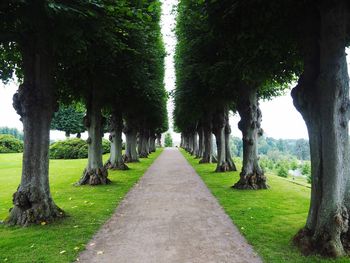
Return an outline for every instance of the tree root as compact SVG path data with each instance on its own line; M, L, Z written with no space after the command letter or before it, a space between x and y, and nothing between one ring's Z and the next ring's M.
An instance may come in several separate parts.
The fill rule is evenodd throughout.
M298 247L301 252L306 256L318 254L325 257L337 258L338 257L345 256L347 251L349 252L347 245L349 244L349 239L344 240L344 236L340 242L340 238L332 239L328 233L324 233L315 238L314 234L310 230L305 227L300 230L293 238L293 244Z
M251 174L243 174L243 172L241 172L240 179L237 183L232 186L232 188L243 190L253 190L264 189L268 189L269 187L266 182L266 177L262 174L255 173Z
M76 185L87 185L85 184L94 185L105 185L110 183L111 181L107 178L108 176L108 172L106 168L102 167L103 168L91 169L90 170L86 169L84 170L82 178L79 181Z
M116 170L129 170L129 167L123 162L118 163L118 162L113 163L113 165L110 161L106 161L108 162L104 165L105 169Z
M141 161L137 158L137 159L129 157L130 156L124 155L123 154L123 159L124 163L136 163Z
M35 224L45 224L50 223L66 216L63 210L56 206L51 197L47 197L46 194L41 192L38 188L30 187L22 190L20 186L17 192L13 196L13 201L14 207L10 209L10 215L5 221L6 224L11 225L27 226Z
M215 172L225 172L230 171L230 168L227 162L223 162L225 163L221 163L220 165L217 165Z
M203 157L199 162L199 164L211 163L211 159L210 161L209 158Z
M142 153L140 153L139 156L141 158L148 158L148 153L144 152Z

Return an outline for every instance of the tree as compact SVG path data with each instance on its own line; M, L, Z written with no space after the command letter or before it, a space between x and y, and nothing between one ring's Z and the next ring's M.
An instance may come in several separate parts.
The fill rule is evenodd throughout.
M17 1L10 0L1 2L0 9L0 27L1 35L0 39L1 79L6 82L11 78L15 71L22 83L13 99L13 104L23 123L24 131L24 142L23 165L21 182L13 198L14 205L7 220L8 224L23 225L36 224L44 221L49 222L64 216L64 212L54 203L50 191L48 176L48 156L50 123L57 106L57 94L58 88L55 75L60 65L59 57L67 50L81 41L77 30L83 22L89 19L97 6L83 1L68 2L64 1Z
M213 161L212 136L212 132L216 135L218 159L217 171L226 171L235 169L231 156L229 144L229 135L231 130L229 126L228 119L229 106L231 97L223 91L221 84L219 75L211 67L217 60L217 42L210 32L210 28L208 20L208 14L203 1L184 1L179 2L176 33L178 40L175 59L176 71L176 82L174 119L176 129L182 133L183 137L182 147L198 158L201 158L200 163L209 163ZM215 77L211 77L214 73Z
M57 112L55 113L51 123L51 129L55 130L64 131L66 135L66 137L70 137L70 134L77 134L77 137L80 137L80 133L84 132L85 128L83 123L83 119L85 114L83 110L81 109L77 109L73 106L61 106Z
M170 133L166 133L165 135L165 139L164 143L165 147L173 147L173 142L172 137Z

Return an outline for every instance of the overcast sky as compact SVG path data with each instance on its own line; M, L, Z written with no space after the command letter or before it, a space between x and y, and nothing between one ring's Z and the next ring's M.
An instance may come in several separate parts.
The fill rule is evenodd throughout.
M305 124L301 116L294 107L289 91L285 96L278 97L270 101L262 101L260 104L263 116L262 125L266 136L277 138L308 138ZM165 62L166 66L165 81L166 88L169 92L175 88L175 74L173 57L176 42L173 30L175 26L175 14L172 12L174 4L177 4L177 0L163 0L162 28L162 32L168 55ZM17 128L22 131L22 124L19 120L19 118L12 106L12 97L17 88L17 84L12 82L7 85L0 84L0 127L5 126ZM242 136L237 127L239 119L237 115L230 118L232 129L232 133L236 136ZM64 133L62 132L52 132L51 139L64 139ZM172 128L172 118L171 114L173 110L173 104L170 100L168 104L169 118L169 123ZM179 141L179 135L173 134L175 141Z

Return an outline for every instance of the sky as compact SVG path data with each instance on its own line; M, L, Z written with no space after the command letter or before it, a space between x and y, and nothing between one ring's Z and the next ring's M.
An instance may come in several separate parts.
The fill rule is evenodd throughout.
M265 136L277 138L289 139L308 138L306 127L304 122L301 116L294 107L289 91L283 96L275 98L270 101L261 101L260 105L262 113L262 126ZM173 30L175 26L175 15L172 8L177 4L177 0L163 0L162 10L161 26L167 53L165 60L165 78L164 82L167 90L170 91L175 88L175 83L174 54L176 42L175 34ZM0 83L0 127L6 126L16 128L22 131L23 127L12 105L12 99L13 95L16 91L18 84L12 82L6 85ZM233 136L241 137L241 133L238 129L237 125L239 120L239 116L230 116L230 122ZM169 120L170 128L175 143L180 141L180 134L175 134L172 130L172 118L173 104L171 100L168 103ZM64 133L56 131L51 131L51 139L56 140L65 138Z

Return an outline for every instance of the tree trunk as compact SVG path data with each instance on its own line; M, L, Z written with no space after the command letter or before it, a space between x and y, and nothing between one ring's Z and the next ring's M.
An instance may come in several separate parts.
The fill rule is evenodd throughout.
M306 225L294 238L294 242L304 254L317 253L327 256L335 257L342 256L349 252L349 209L350 203L349 188L349 151L348 124L350 112L348 73L345 50L345 26L346 22L345 9L345 1L337 1L320 5L320 16L315 9L313 15L308 15L304 28L307 32L303 45L304 50L304 71L292 93L295 106L302 115L308 128L311 157L312 182L310 207Z
M192 155L193 155L194 149L193 150L194 142L194 136L192 132L189 132L188 135L188 152Z
M66 130L65 135L65 136L67 139L70 138L70 132L67 132Z
M139 134L139 157L142 158L148 158L149 152L149 130L144 128L141 128Z
M210 118L203 124L204 138L204 148L203 157L200 161L199 163L211 163L212 161L212 132L211 115Z
M42 222L51 222L64 216L64 212L56 206L51 196L49 182L49 159L50 125L57 103L54 95L55 93L53 85L52 66L52 60L49 49L43 46L37 46L31 45L29 41L23 49L23 56L24 82L19 88L13 99L13 104L23 123L24 133L24 140L23 163L21 182L17 190L13 196L13 203L14 207L10 210L10 214L6 221L9 225L17 225L26 226L32 224L38 224Z
M138 154L136 149L137 147L137 134L136 129L130 126L126 126L128 127L125 127L124 131L126 138L126 146L124 160L126 163L139 162L139 159Z
M261 113L259 106L257 95L257 89L246 86L244 86L241 90L240 96L237 105L237 109L240 115L241 119L238 125L239 129L242 131L243 139L243 166L240 175L240 179L233 187L237 189L267 189L268 187L263 171L260 167L258 161L258 154L257 149L258 137L261 136L263 132L261 128Z
M152 152L156 152L156 145L157 135L155 133L151 132L150 137L150 153Z
M122 115L121 115L119 110L115 109L112 113L111 120L111 130L109 138L111 143L110 157L105 166L107 169L118 170L129 170L128 166L124 163L122 152L122 136L123 124Z
M161 133L157 133L156 135L157 139L157 147L161 148L162 146L161 140L162 136L162 134Z
M226 162L229 168L227 169L230 171L237 171L236 165L235 164L232 158L231 152L230 149L230 140L231 128L229 122L229 117L227 112L226 116L225 135L225 142L226 158Z
M203 152L205 147L204 142L204 132L202 127L198 129L198 138L199 136L198 143L198 151L196 157L197 158L203 158Z
M79 139L81 138L81 133L77 133L76 138L80 138Z
M110 183L110 180L106 177L108 177L108 173L107 169L103 166L102 153L102 141L103 133L101 107L100 103L91 95L87 104L87 113L84 121L88 132L88 137L87 141L88 145L88 162L87 166L84 171L82 177L76 185L83 185L87 184L92 185L104 185Z
M222 110L223 111L219 111L214 115L213 120L213 132L216 138L217 152L217 166L215 171L218 172L225 172L229 170L229 167L226 161L226 155L225 138L226 140L225 133L225 120L224 111Z
M198 152L198 139L197 132L195 131L192 136L192 155L197 156Z

